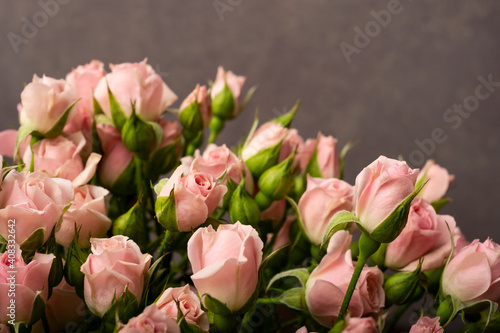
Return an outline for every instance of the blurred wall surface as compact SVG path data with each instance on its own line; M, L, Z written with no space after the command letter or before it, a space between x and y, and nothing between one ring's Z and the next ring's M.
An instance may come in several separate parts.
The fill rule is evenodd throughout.
M321 0L299 1L216 0L202 1L46 0L34 1L3 0L0 4L0 97L0 130L18 126L16 106L24 84L31 81L33 74L61 77L78 65L97 59L110 63L142 60L145 56L182 100L195 86L215 77L217 65L221 65L247 77L247 87L258 84L259 88L248 109L238 118L227 125L217 142L236 143L251 126L255 107L259 106L261 120L267 120L290 108L299 97L303 103L294 123L303 137L314 137L318 130L337 137L341 146L351 139L357 143L346 160L346 179L352 183L358 172L381 154L396 158L400 155L415 167L421 167L425 159L433 158L457 177L449 193L454 201L443 211L454 216L468 239L492 237L500 242L500 30L500 2L493 0L476 2L464 0L449 1L397 0L371 1L333 1Z

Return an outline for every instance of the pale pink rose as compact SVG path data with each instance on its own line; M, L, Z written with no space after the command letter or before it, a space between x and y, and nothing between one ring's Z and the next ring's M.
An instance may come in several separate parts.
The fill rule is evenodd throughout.
M177 100L177 96L173 92L165 83L162 79L147 62L145 58L141 63L124 63L116 65L110 65L111 72L101 79L101 80L96 88L94 96L99 103L103 111L110 119L112 118L108 93L108 86L127 118L132 114L132 103L135 103L135 111L143 120L156 121L166 109Z
M385 266L395 270L403 270L407 271L414 270L418 265L419 258L424 257L422 271L428 271L439 267L444 264L449 255L452 248L450 235L448 226L454 235L455 243L463 237L456 225L455 219L451 216L447 215L438 215L430 204L422 198L416 198L412 203L409 214L407 224L399 236L392 242L388 244L385 259Z
M299 160L299 165L301 172L305 172L308 165L316 147L317 141L318 140L314 139L308 138L305 142L299 149L297 153L297 157Z
M476 239L469 245L463 248L449 263L444 269L442 279L442 288L444 295L450 295L463 303L468 304L483 300L489 300L496 302L500 302L500 246L488 238L483 244Z
M84 287L85 302L91 311L98 316L102 316L110 306L114 298L119 298L124 292L126 287L140 301L142 296L144 285L144 279L150 266L152 256L148 254L142 254L138 245L133 241L122 235L118 235L110 238L90 238L92 252L88 257L86 261L80 268L81 272L85 274Z
M250 172L242 160L235 155L226 145L218 146L214 144L209 144L201 156L199 150L194 153L198 161L198 167L201 172L205 172L210 174L217 179L226 172L226 174L221 183L225 185L228 177L238 184L245 178L245 188L249 193L253 193L254 187L253 179Z
M380 157L362 170L356 177L354 198L355 204L355 212L365 230L370 233L380 225L394 210L408 196L413 192L419 169L410 169L406 163L407 162L390 159L384 156Z
M211 98L214 99L224 88L226 83L233 96L234 100L234 109L231 114L234 117L239 113L241 105L241 91L246 79L244 76L240 76L236 75L231 71L226 72L222 66L219 66L217 72L216 78L211 88Z
M418 177L417 182L421 180L426 181L427 183L419 194L423 198L429 202L433 202L443 198L445 195L449 187L449 184L455 179L454 175L449 175L448 170L442 167L437 164L432 160L428 160L421 171Z
M360 318L353 317L348 320L348 321L346 326L342 332L345 333L378 333L378 332L374 318L370 317Z
M199 171L197 160L192 163L190 172L184 175L186 168L182 165L177 168L159 193L158 197L168 197L173 188L176 205L176 212L177 224L180 231L189 231L196 228L205 221L218 205L227 191L227 187L221 184L217 184L217 181L211 174Z
M180 125L178 121L168 121L162 118L158 119L158 123L162 129L163 133L163 139L158 148L159 149L173 143L179 139L181 135L181 129ZM179 150L180 148L180 141L179 143Z
M89 64L81 65L71 71L66 77L66 82L74 89L79 100L76 106L77 112L71 121L66 124L64 131L68 133L75 133L81 130L87 140L87 144L91 144L91 128L93 121L94 111L94 105L93 94L99 82L106 74L103 63L97 60L92 60Z
M262 254L263 244L256 230L249 226L237 222L233 224L221 224L216 231L210 226L198 229L189 240L187 246L188 256L193 272L191 278L200 295L208 294L225 304L230 310L235 311L241 309L247 302L254 292L258 281L258 270L262 260Z
M81 132L76 132L67 137L61 136L50 139L43 139L37 142L33 145L32 149L28 146L23 155L23 160L26 165L26 169L30 169L33 153L34 171L42 171L48 174L52 177L57 177L67 179L73 181L78 178L80 182L87 183L92 178L96 171L97 165L100 160L100 154L94 154L89 158L85 167L80 154L85 146L86 140Z
M0 146L0 155L8 157L13 157L15 147L17 138L17 130L9 129L8 130L0 131L0 142L3 142ZM21 146L19 149L21 150Z
M290 244L290 228L292 224L296 219L296 215L291 215L286 217L286 219L282 226L279 230L272 248L272 251L275 251L284 246L288 244Z
M132 161L133 157L133 153L128 150L124 145L121 138L121 134L117 129L110 125L104 124L97 124L97 131L100 139L103 152L103 156L98 168L98 174L101 181L106 187L111 187Z
M126 325L120 325L123 327L118 331L122 333L181 333L180 329L175 320L171 319L164 313L158 309L157 305L153 303L145 308L143 312L138 316L130 319Z
M16 271L15 275L15 321L29 323L33 309L33 305L37 292L41 291L40 296L46 302L48 297L49 289L49 275L53 261L55 257L53 254L46 254L36 253L31 261L27 265L24 261L21 255L21 251L16 245L16 249L6 250L0 257L0 293L3 297L0 297L0 322L6 324L11 318L7 316L10 312L7 308L10 304L10 297L8 297L12 275L9 271ZM14 264L15 268L11 268L10 264ZM9 254L14 257L9 258ZM15 262L11 263L12 258Z
M19 173L12 169L5 178L0 193L0 207L5 207L0 210L0 235L7 240L9 232L8 225L8 220L16 220L16 243L23 244L35 230L42 228L44 232L43 242L47 241L54 227L63 214L63 208L71 203L74 197L74 191L71 182L65 179L57 178L50 178L47 174L40 172L29 173L25 171Z
M45 311L51 332L63 332L67 327L66 325L71 322L76 324L84 320L86 311L84 302L76 293L75 288L69 285L64 278L59 285L53 288L51 297L49 299L46 305Z
M203 128L209 125L212 115L212 111L210 95L208 95L206 86L197 84L195 88L184 100L181 104L179 109L181 113L185 108L189 106L196 101L198 104L199 110L202 116L203 122Z
M439 321L440 317L431 318L429 317L424 316L419 319L416 324L413 325L410 330L409 333L441 333L445 331L443 329L440 325Z
M66 110L77 100L76 94L72 87L63 79L59 80L44 76L40 78L34 74L33 81L25 87L21 95L20 124L28 126L44 134L50 131L63 115ZM69 122L73 116L74 112L70 112L68 119Z
M80 247L85 248L89 246L89 239L92 237L104 237L111 226L111 221L107 216L107 210L105 202L105 196L110 192L102 187L91 185L85 185L75 189L75 197L73 203L68 210L64 214L61 224L57 230L55 235L57 243L67 247L69 246L74 237L75 232L75 228L80 229L79 234L78 243Z
M304 230L311 241L315 244L320 244L327 226L334 214L339 211L344 210L351 211L353 208L353 186L344 181L335 178L325 179L312 177L307 174L307 189L299 200L298 207L302 223Z
M244 146L241 155L244 161L248 160L250 158L258 153L267 149L275 146L284 140L289 131L280 124L273 122L268 122L258 128L246 146Z
M209 331L209 322L207 314L202 310L200 300L197 294L191 290L189 285L184 285L186 286L175 288L169 288L165 290L156 302L158 309L174 320L177 320L179 314L178 309L182 312L181 316L185 316L186 322L198 326L204 331ZM180 306L177 306L176 300Z
M305 171L315 150L316 150L316 154L317 164L323 178L328 178L339 177L340 169L340 162L336 144L337 146L337 140L331 136L324 136L320 131L316 139L308 139L298 152L301 170Z
M284 139L281 146L280 153L279 161L281 162L290 156L294 151L296 152L301 150L303 145L304 145L304 141L302 137L298 133L297 129L290 129L287 135ZM299 156L297 154L294 158L294 165L298 166L300 162Z
M262 221L264 221L269 220L273 222L273 224L280 222L284 218L285 214L286 206L286 199L281 199L283 200L273 201L273 202L267 209L261 212L261 216L260 217Z
M351 241L351 236L348 231L342 230L335 233L330 240L326 255L322 259L320 263L312 272L307 282L305 295L306 303L311 314L317 322L326 327L332 327L338 315L351 278L353 274L355 265L352 260L351 251L348 249ZM384 279L383 274L377 267L364 267L361 274L349 305L349 312L352 317L360 317L372 313L376 313L384 306L385 296L383 288Z

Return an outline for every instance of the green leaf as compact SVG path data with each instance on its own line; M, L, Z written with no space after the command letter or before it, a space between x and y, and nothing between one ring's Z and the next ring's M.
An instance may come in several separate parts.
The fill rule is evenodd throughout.
M158 197L155 206L155 210L158 221L166 230L177 232L179 231L176 214L176 202L174 194L174 188L172 188L168 197Z
M231 312L227 307L225 304L213 297L208 294L203 294L202 297L205 307L210 311L216 314L227 315L231 314Z
M271 121L280 124L284 127L289 127L296 114L301 102L300 100L297 100L295 104L290 111L289 111L281 116L274 119Z
M73 107L79 100L80 99L78 99L69 106L62 115L56 123L48 132L44 133L42 133L43 137L48 138L53 138L61 134L66 123L70 112Z
M437 200L431 203L431 204L437 213L438 212L447 204L452 202L452 199L450 198L443 198L438 200Z
M305 268L295 268L297 269L293 269L276 274L269 282L267 286L266 291L270 290L269 289L277 280L288 277L294 277L298 279L302 287L305 287L307 280L308 279L310 274L308 270Z
M127 120L127 118L122 108L115 98L108 86L108 94L112 119L115 126L119 131L121 131L124 125Z
M41 247L43 245L45 236L45 228L42 227L35 230L20 246L20 247L23 252L26 251L35 251Z
M339 229L337 228L349 223L357 223L362 230L362 226L359 225L360 223L359 219L353 214L345 209L334 214L327 226L324 233L322 242L320 247L322 248L328 243L331 237Z

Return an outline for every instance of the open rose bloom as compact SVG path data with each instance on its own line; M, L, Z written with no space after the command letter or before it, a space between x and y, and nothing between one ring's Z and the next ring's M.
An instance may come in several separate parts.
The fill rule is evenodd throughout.
M18 108L20 128L0 131L0 331L41 332L47 331L144 333L169 332L316 332L373 333L399 330L412 333L449 331L448 323L465 326L460 331L500 331L498 306L500 302L500 248L493 234L468 243L463 223L477 223L455 216L452 203L442 212L443 204L452 202L450 184L456 183L455 191L464 191L463 182L449 173L457 167L430 159L420 171L403 160L382 156L359 168L349 162L371 157L345 155L347 149L340 150L338 144L352 138L338 138L320 123L321 131L304 128L293 119L297 116L314 118L314 110L300 114L298 101L291 110L272 119L268 112L260 119L230 124L241 112L256 89L252 88L243 96L246 78L219 66L214 81L206 83L204 76L186 85L178 75L167 76L168 68L139 59L107 65L96 59L72 68L63 79L35 75L20 92ZM221 140L220 131L232 126L240 138L231 142ZM425 316L419 319L408 311L419 308ZM184 87L180 101L171 87ZM312 138L302 137L303 133L315 133Z

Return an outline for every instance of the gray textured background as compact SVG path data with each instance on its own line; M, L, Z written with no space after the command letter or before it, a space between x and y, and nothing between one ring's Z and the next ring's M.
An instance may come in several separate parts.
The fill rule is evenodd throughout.
M402 12L392 16L389 24L381 29L358 54L353 54L348 64L339 46L342 41L354 45L355 27L364 30L366 24L374 19L370 12L387 8L389 1L282 1L218 0L229 9L220 16L211 1L65 1L51 17L15 51L8 39L9 31L21 36L24 20L43 19L38 1L3 0L0 4L0 109L1 115L0 130L17 125L16 105L25 82L29 82L33 74L63 77L71 68L95 58L106 62L138 61L147 56L152 66L167 74L165 81L182 99L196 84L214 78L218 64L248 77L248 87L257 83L260 87L247 111L229 125L218 141L235 143L250 127L255 105L260 107L262 119L269 119L285 107L291 107L297 98L302 99L302 106L294 124L303 137L312 137L319 130L337 137L342 145L351 139L359 143L348 157L346 176L351 183L361 169L381 154L393 157L401 155L407 159L417 147L414 141L430 138L434 128L442 128L448 138L429 155L457 176L449 193L455 201L444 211L454 215L469 239L492 237L500 241L498 209L500 194L499 149L500 91L496 91L454 129L442 119L445 111L474 93L479 77L492 75L494 81L500 81L500 1L401 1Z

